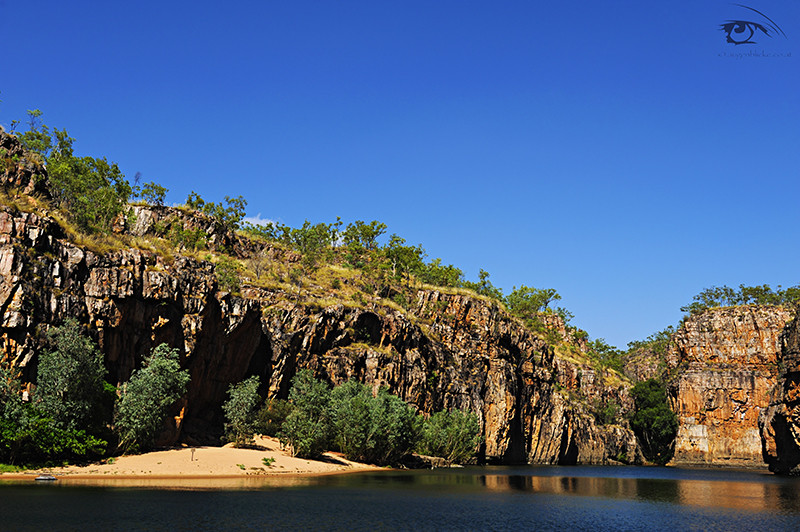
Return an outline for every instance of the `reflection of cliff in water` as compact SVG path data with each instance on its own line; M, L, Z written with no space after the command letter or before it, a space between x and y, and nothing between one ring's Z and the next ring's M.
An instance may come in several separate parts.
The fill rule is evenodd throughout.
M608 478L580 477L542 477L522 475L483 475L480 482L491 491L518 491L598 497L630 499L709 507L721 507L748 510L800 511L800 503L796 498L796 484L726 481L670 479Z

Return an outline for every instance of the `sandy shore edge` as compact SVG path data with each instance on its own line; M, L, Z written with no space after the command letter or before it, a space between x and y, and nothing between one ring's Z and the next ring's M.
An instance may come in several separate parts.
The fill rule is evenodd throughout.
M230 445L219 447L183 447L146 453L139 455L122 456L87 465L47 468L10 473L0 473L0 480L32 480L41 474L54 475L58 480L77 481L139 481L180 482L206 480L210 481L312 477L372 471L388 471L384 468L350 461L335 453L326 453L322 460L309 460L290 456L280 445L276 438L258 437L256 441L258 449L237 449Z

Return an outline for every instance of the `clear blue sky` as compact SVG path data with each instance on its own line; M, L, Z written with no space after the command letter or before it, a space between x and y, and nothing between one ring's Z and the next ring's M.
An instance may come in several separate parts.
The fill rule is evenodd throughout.
M70 131L78 154L109 157L132 179L136 172L169 188L168 201L180 204L193 189L211 202L242 194L248 202L248 214L289 224L379 219L410 242L463 269L469 280L486 268L493 283L507 291L521 284L558 290L576 325L620 348L680 320L679 308L705 287L720 284L800 284L800 248L797 244L800 181L800 2L741 0L776 22L786 35L757 36L757 44L729 45L719 25L730 19L765 23L761 15L723 1L623 2L328 1L132 2L0 0L0 33L4 40L0 70L0 125L24 117L27 109L41 108L45 124Z

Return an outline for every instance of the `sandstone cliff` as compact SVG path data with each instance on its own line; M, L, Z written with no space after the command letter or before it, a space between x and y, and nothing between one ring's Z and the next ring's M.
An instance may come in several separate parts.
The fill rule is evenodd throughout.
M237 295L220 290L214 257L187 256L158 249L158 236L176 223L181 230L203 232L210 250L223 249L241 259L258 256L267 261L290 263L299 259L291 253L216 230L206 217L167 207L132 207L132 226L121 221L117 230L121 235L111 244L80 243L34 201L12 202L6 194L0 213L0 364L18 369L26 382L35 382L37 355L42 347L42 332L70 316L89 326L104 355L110 381L118 385L126 381L153 347L163 342L182 350L181 363L192 375L188 390L161 439L162 443L218 441L222 426L221 406L229 386L251 375L261 376L265 394L284 398L297 368L306 368L335 385L353 377L375 387L383 386L426 413L448 408L466 408L478 414L485 439L480 456L492 462L573 463L641 462L642 458L632 432L621 425L598 425L591 413L592 405L611 397L628 406L627 384L618 377L606 379L579 358L558 357L550 345L493 302L477 296L420 288L404 308L377 297L356 301L306 301L282 288L244 280ZM5 174L3 188L16 194L40 182L18 165Z
M796 475L800 474L800 317L796 317L783 332L781 338L782 350L778 364L780 371L779 379L770 398L769 407L763 412L759 421L763 444L763 455L771 471L778 473Z
M668 367L673 378L670 389L672 407L679 417L679 428L675 444L674 464L753 467L763 467L761 438L758 426L759 415L769 404L770 393L777 382L781 332L793 316L793 312L780 307L741 306L728 308L716 308L688 318L674 336L667 357Z

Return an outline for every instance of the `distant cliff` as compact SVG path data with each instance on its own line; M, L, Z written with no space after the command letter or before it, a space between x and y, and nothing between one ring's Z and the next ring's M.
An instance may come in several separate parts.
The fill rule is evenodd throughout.
M780 370L779 379L770 398L770 404L759 420L763 443L763 453L770 470L782 474L800 475L800 317L796 317L783 332L781 337L782 351L778 363Z
M104 355L111 383L123 384L153 347L163 342L182 350L181 363L191 374L190 387L161 438L161 443L217 441L222 429L221 406L229 386L252 375L260 376L267 396L286 397L292 376L303 367L335 385L353 377L377 388L382 385L426 413L452 407L468 409L479 415L484 438L481 457L489 462L576 463L642 462L642 457L632 432L623 425L599 425L593 414L595 406L611 398L629 409L628 382L612 373L602 375L580 356L580 347L558 349L520 323L495 302L465 291L445 291L420 286L403 306L378 296L357 300L341 298L323 286L320 297L303 299L299 280L296 291L243 278L235 292L223 291L218 277L221 261L259 258L288 271L300 258L289 251L216 230L205 216L169 207L133 206L109 241L80 237L46 211L46 203L24 194L37 192L44 167L20 165L18 157L1 172L4 198L0 207L0 364L19 369L25 381L33 383L44 330L70 316L89 326ZM165 247L160 236L175 227L182 231L201 231L211 252L224 250L229 259L215 253L201 254ZM0 132L2 144L14 150L13 138Z
M778 380L782 330L793 317L793 311L773 306L741 306L712 309L688 318L674 336L667 356L668 370L672 377L670 391L672 407L679 417L679 428L675 444L674 464L750 467L763 467L762 444L758 423L759 415L770 405L770 395Z

